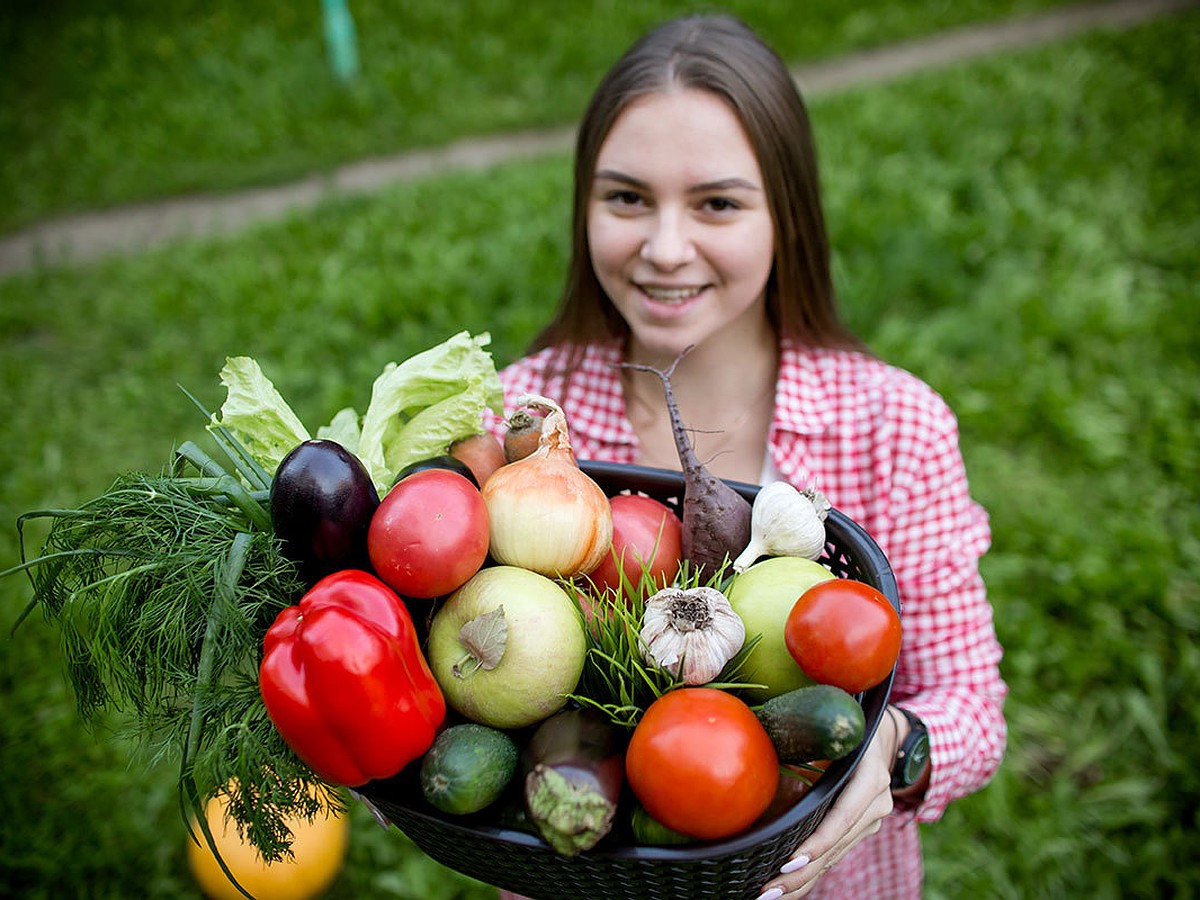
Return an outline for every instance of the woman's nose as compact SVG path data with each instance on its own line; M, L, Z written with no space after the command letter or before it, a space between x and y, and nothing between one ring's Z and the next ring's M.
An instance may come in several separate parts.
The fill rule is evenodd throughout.
M664 210L654 217L652 226L641 247L640 256L657 268L665 270L675 269L693 260L696 254L695 246L684 221L681 216L671 211Z

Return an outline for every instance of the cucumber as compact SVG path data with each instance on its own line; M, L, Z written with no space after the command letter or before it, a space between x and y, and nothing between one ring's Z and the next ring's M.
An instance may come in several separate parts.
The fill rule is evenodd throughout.
M836 760L852 752L864 740L865 718L862 708L853 696L840 688L831 685L817 684L796 689L767 700L758 710L758 717L771 739L782 762L805 762L818 759Z
M634 803L629 813L629 826L635 842L638 846L666 846L683 845L696 842L696 839L672 829L652 817L640 803Z
M512 738L503 731L475 723L464 723L452 726L439 734L423 758L420 771L420 781L423 794L429 803L442 811L456 815L466 815L483 809L499 798L516 773L519 751Z

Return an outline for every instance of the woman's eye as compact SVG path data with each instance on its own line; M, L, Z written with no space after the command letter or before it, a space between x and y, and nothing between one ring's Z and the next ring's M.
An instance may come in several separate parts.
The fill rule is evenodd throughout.
M715 197L706 199L704 206L711 211L716 212L724 212L737 209L739 208L738 204L729 198L721 197Z
M636 192L629 190L612 190L605 195L605 201L619 205L636 205L641 202L641 198Z

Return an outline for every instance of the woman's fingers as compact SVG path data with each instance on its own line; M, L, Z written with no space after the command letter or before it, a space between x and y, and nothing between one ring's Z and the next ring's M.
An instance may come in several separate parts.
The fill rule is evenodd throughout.
M862 839L877 832L893 808L890 786L890 766L894 753L894 734L889 737L878 732L851 778L816 830L799 846L790 860L781 867L780 877L767 884L757 900L794 900L807 894L822 874L838 862Z

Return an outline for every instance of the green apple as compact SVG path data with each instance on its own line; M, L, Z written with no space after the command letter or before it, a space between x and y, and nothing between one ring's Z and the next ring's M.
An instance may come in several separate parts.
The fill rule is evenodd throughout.
M735 578L727 593L731 605L744 622L747 640L761 634L761 639L750 655L741 680L766 685L765 689L751 691L751 702L763 702L770 698L813 683L795 661L785 645L784 628L788 616L799 597L812 585L835 577L828 569L816 562L798 557L774 557L755 563Z
M525 569L509 566L493 566L482 569L446 600L431 622L427 648L427 660L449 706L473 721L498 728L518 728L540 721L561 708L581 677L587 646L582 619L574 600L555 581Z

